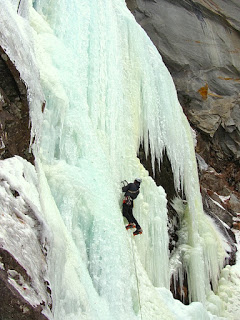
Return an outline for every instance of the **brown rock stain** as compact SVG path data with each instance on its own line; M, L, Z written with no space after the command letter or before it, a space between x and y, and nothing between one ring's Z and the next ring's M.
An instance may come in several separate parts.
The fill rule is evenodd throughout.
M234 54L239 54L240 50L239 48L237 48L233 50L229 50L228 52Z
M208 84L204 85L206 86L201 87L198 91L201 95L203 100L206 100L208 96Z
M219 79L228 81L232 80L230 81L240 82L240 78L234 78L236 79L229 77L220 77L222 76L218 77Z
M233 228L237 230L240 230L240 222L238 221L239 222L234 222L233 224Z
M208 95L219 98L224 98L220 95L212 93L208 93Z

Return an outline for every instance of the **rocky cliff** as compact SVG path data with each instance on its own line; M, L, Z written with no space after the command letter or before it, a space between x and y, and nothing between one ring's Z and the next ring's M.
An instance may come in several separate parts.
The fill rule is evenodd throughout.
M215 0L184 1L164 0L127 0L128 5L139 24L143 27L158 49L174 80L180 101L190 121L199 134L199 142L204 140L204 146L199 146L199 151L209 163L211 157L219 170L224 161L232 161L235 165L239 164L240 154L240 110L239 106L240 102L239 90L240 86L240 3L236 0L229 1ZM232 185L239 190L239 177L234 176L235 181L231 181Z
M0 161L0 187L0 285L0 320L18 319L31 320L35 319L42 320L49 319L51 304L51 290L46 275L47 266L46 257L47 253L45 233L47 229L38 213L40 205L28 196L31 192L28 179L35 170L33 164L34 158L30 148L30 133L31 129L29 111L29 93L27 84L21 79L20 72L6 51L0 45ZM2 34L0 29L0 40L4 39L5 34ZM11 38L8 31L5 35ZM31 70L33 77L35 71Z
M203 158L207 165L200 170L200 179L202 187L223 196L229 197L227 201L228 208L240 213L239 193L240 189L240 95L240 4L238 0L157 0L127 0L127 5L134 15L137 21L145 30L158 49L175 82L180 102L189 121L196 132L197 138L196 152L200 155L199 159Z
M19 155L31 162L33 161L33 156L29 149L30 141L29 115L29 111L27 99L27 89L25 84L20 77L20 75L14 64L8 56L6 52L0 47L0 159L5 159L15 155Z
M197 140L196 153L199 166L199 174L204 210L210 215L224 235L230 245L228 264L235 264L235 243L234 228L240 229L239 216L240 210L240 96L239 92L240 86L240 2L236 0L225 1L221 0L126 0L128 7L134 15L137 21L145 30L159 51L174 80L178 94L179 100L192 127L195 131ZM179 221L176 213L170 205L171 199L175 196L170 165L166 154L163 159L160 172L157 168L154 176L151 167L151 159L146 159L143 150L140 150L139 155L141 161L154 177L157 183L162 185L168 194L169 204L169 233L170 239L169 248L171 253L178 244ZM184 288L178 288L174 295L187 304L187 281L185 281ZM180 296L179 291L185 292L185 299Z

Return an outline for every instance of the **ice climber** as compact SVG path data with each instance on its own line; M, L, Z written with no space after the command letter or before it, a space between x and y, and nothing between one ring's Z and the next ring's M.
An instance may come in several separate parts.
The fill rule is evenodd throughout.
M122 187L122 191L125 192L123 202L123 207L122 212L123 216L127 219L129 224L126 227L127 231L129 229L136 228L136 231L133 232L133 235L142 234L143 231L137 221L133 215L132 208L133 210L133 200L136 199L140 191L140 185L142 181L141 179L137 178L136 178L133 183L129 183L126 185Z

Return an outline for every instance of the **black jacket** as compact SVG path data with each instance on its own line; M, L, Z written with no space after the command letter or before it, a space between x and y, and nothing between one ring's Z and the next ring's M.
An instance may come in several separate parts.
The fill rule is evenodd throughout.
M134 183L129 183L129 184L123 187L122 186L122 191L125 192L125 196L130 196L133 200L137 198L138 194L139 194L140 184Z

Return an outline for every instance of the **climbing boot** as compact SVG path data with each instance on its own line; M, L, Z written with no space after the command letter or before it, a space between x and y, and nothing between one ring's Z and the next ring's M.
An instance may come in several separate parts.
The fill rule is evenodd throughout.
M133 223L128 224L125 228L126 228L126 230L134 228L136 228L135 224Z
M138 229L134 232L133 233L134 237L135 236L139 234L142 234L143 232L141 228L139 229Z

